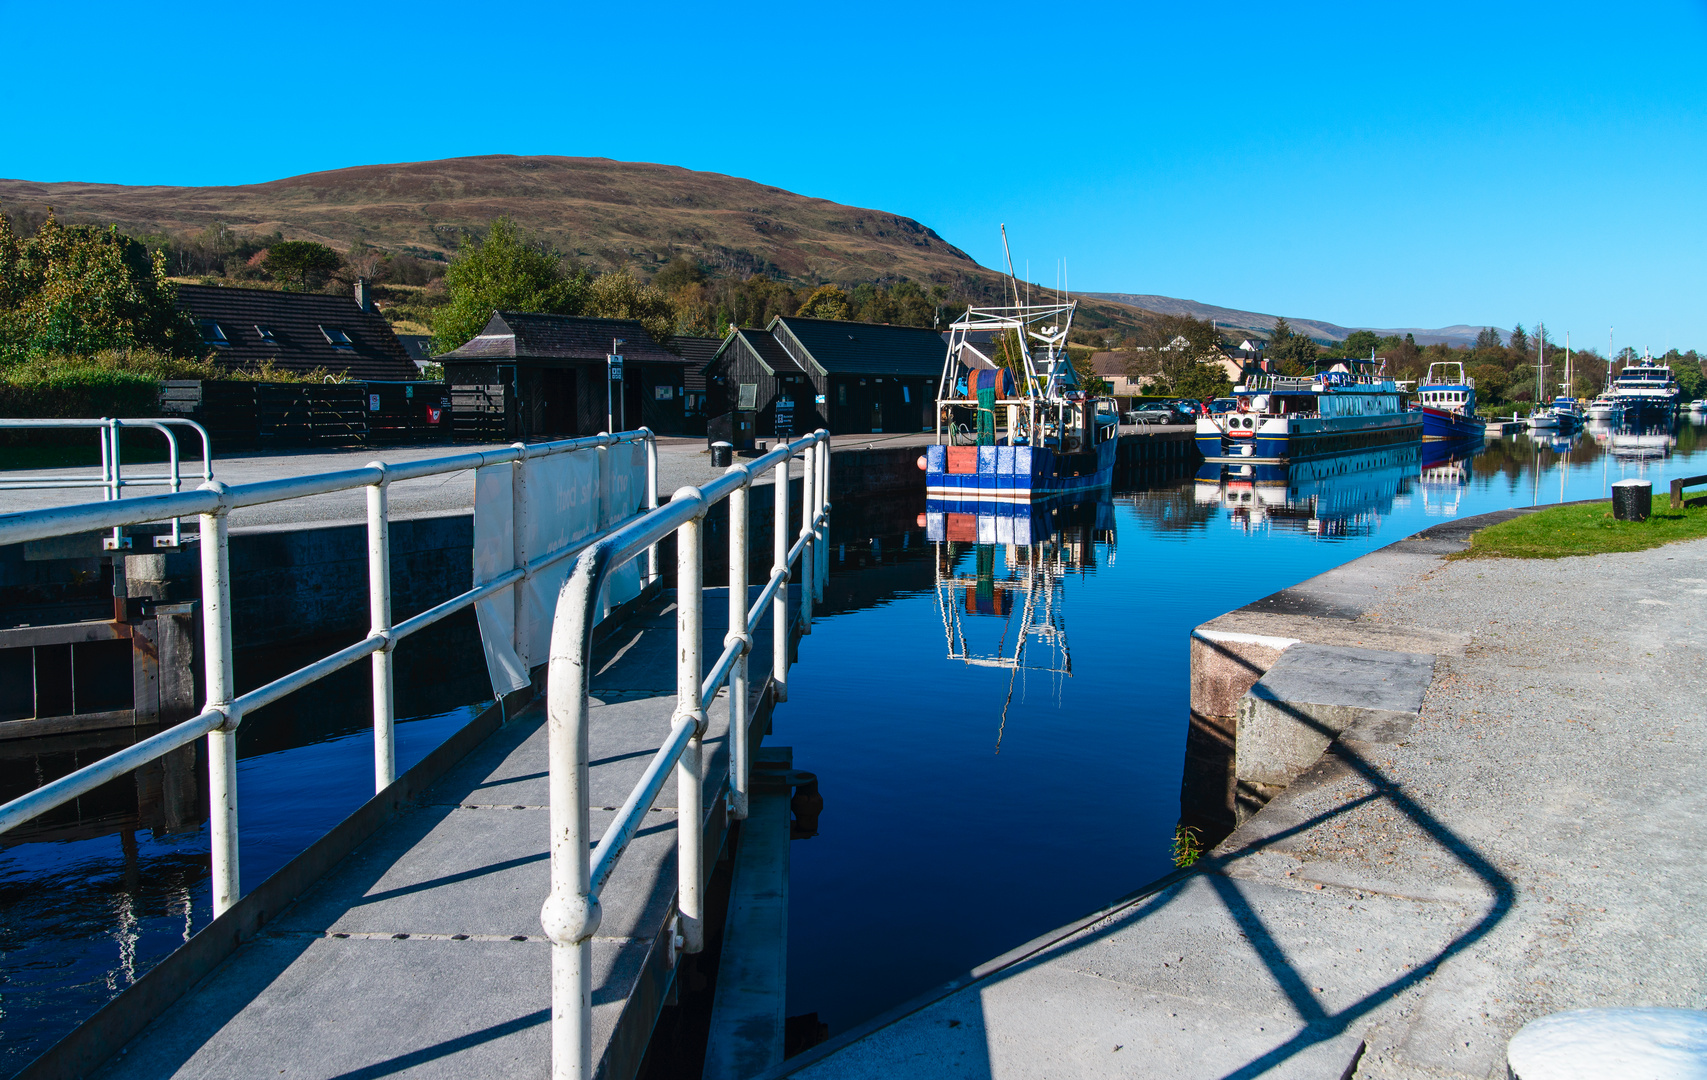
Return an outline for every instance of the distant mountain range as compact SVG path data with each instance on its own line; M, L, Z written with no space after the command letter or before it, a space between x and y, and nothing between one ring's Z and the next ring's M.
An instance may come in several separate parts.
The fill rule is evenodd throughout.
M1265 334L1274 326L1277 316L1199 303L1195 301L1150 294L1090 293L1090 297L1162 314L1189 315L1200 320L1208 319L1231 331ZM1347 327L1319 320L1287 316L1287 320L1295 332L1303 333L1320 342L1344 340L1353 330L1370 330L1381 336L1413 335L1419 345L1442 343L1455 346L1472 345L1484 327L1459 324L1440 328L1401 328ZM1503 341L1509 340L1509 331L1497 328Z

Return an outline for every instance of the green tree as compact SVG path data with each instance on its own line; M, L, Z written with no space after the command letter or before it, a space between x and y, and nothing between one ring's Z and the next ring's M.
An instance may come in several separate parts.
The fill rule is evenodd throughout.
M19 241L5 218L0 216L0 360L59 354L88 355L104 350L143 348L156 349L176 357L192 357L202 349L196 323L175 307L176 291L167 277L165 255L112 228L104 230L89 226L61 226L51 213L28 241Z
M1515 325L1509 337L1508 348L1520 358L1529 352L1529 339L1521 323Z
M641 322L655 341L661 344L667 341L675 329L677 313L664 293L654 286L640 284L626 268L601 275L591 283L584 308L584 314L606 318L632 319Z
M494 220L484 240L465 239L444 275L448 301L433 317L434 353L441 353L457 348L479 333L497 310L573 315L583 313L592 281L584 270L571 270L558 253L540 240L523 234L507 215Z
M1271 330L1265 356L1282 374L1300 377L1314 374L1316 361L1320 353L1320 349L1316 342L1307 336L1295 333L1285 318L1279 317Z
M1502 343L1499 333L1495 328L1487 327L1478 332L1475 344L1475 349L1490 349L1500 347Z
M310 241L284 241L271 246L262 262L262 268L277 281L291 285L304 292L318 290L342 267L343 261L336 251L324 245Z
M810 294L795 313L804 317L839 320L847 320L852 318L852 307L849 296L838 285L828 284L819 287Z
M1341 354L1348 358L1367 358L1373 350L1378 350L1381 342L1380 336L1369 330L1358 330L1350 333L1340 347Z

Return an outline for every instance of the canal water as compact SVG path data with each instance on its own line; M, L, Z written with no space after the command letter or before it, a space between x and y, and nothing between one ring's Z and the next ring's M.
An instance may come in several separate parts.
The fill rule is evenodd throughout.
M1330 467L1236 476L1162 467L1121 477L1111 499L1035 516L936 515L923 501L837 506L829 587L768 742L793 747L796 767L817 773L825 804L817 836L792 844L788 1012L815 1015L836 1033L1139 887L1171 869L1187 726L1187 634L1197 624L1445 519L1510 507L1605 497L1610 481L1707 473L1707 442L1685 418L1672 433L1641 437L1590 430L1565 441L1513 436L1454 458L1430 447L1341 459ZM204 763L194 747L10 835L0 850L0 1076L10 1075L147 970L210 918ZM366 670L360 666L246 719L240 741L241 860L246 887L273 872L369 797L372 777ZM489 695L471 620L449 623L399 651L398 768L408 768L473 716ZM0 799L10 798L119 747L86 737L0 745ZM239 661L244 689L308 658L274 654Z

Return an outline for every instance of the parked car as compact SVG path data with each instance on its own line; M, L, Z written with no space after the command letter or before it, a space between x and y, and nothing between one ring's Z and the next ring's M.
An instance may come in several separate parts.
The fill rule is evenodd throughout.
M1171 403L1181 412L1187 416L1193 418L1203 413L1203 409L1200 402L1184 399Z
M1189 417L1170 404L1164 403L1147 403L1123 415L1123 421L1130 424L1178 424L1191 422Z

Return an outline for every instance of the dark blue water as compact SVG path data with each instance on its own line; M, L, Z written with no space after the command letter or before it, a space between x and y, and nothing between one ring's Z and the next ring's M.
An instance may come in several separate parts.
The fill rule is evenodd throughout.
M1459 462L1358 460L1346 476L1198 482L1192 471L1155 470L1123 477L1111 503L1084 508L1055 537L1038 528L1039 547L975 544L934 544L905 499L837 506L830 585L769 742L794 746L796 767L818 773L825 802L818 837L793 844L789 1013L814 1012L839 1031L1134 889L1171 869L1187 714L1187 634L1194 625L1446 518L1513 506L1602 497L1610 480L1707 472L1689 423L1656 442L1608 449L1589 432L1558 446L1511 437ZM209 919L204 760L193 746L10 835L0 851L0 1077L16 1070L146 971ZM372 778L366 668L360 665L246 719L240 740L239 792L244 885L251 888L370 797ZM399 650L398 767L405 770L469 720L487 693L471 622L440 627ZM122 746L93 736L0 744L0 798L9 798ZM330 649L239 659L244 690ZM1010 664L1029 595L1035 607L1019 668Z
M827 614L803 643L788 702L777 710L771 743L794 746L795 767L817 773L824 802L818 837L792 844L788 1012L816 1012L833 1032L845 1029L1138 888L1172 869L1188 713L1188 634L1200 623L1448 518L1523 505L1606 497L1609 482L1629 476L1652 478L1660 491L1670 477L1707 472L1707 446L1697 452L1697 430L1684 421L1674 435L1612 447L1589 431L1557 444L1515 435L1455 461L1434 443L1405 457L1371 455L1334 464L1355 471L1317 479L1260 475L1199 482L1195 473L1139 476L1115 493L1104 522L1076 523L1039 548L986 547L993 583L1026 576L1033 550L1061 568L1039 589L1058 610L1059 635L1033 635L1017 668L969 664L960 653L1013 656L1024 611L937 581L978 578L976 543L932 544L923 531L846 544L831 574ZM876 572L894 586L880 597L862 585Z

